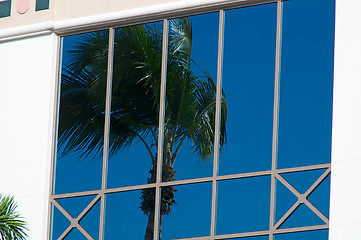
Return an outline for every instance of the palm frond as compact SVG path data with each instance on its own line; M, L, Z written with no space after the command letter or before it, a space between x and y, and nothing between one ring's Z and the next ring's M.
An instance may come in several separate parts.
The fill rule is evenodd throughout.
M28 230L26 227L26 223L15 210L16 210L17 205L14 200L14 197L10 196L2 196L0 193L0 240L25 240L27 235L26 231Z
M139 25L115 29L115 45L111 117L110 150L111 154L130 145L136 137L149 134L154 127L158 125L159 98L161 55L161 36L156 27L152 28L146 25ZM107 68L107 34L102 32L83 34L79 41L69 53L66 67L63 68L60 105L59 136L58 147L64 147L63 155L75 151L82 151L85 157L92 153L100 154L102 149L104 128L106 72Z
M111 154L128 147L138 139L146 139L150 135L154 141L149 143L143 142L148 149L157 143L153 136L158 130L158 123L161 76L162 42L162 28L157 24L143 24L115 29L112 97L111 102L110 137L109 141ZM167 78L166 107L164 137L169 155L173 155L172 159L173 163L178 151L186 137L192 142L194 153L200 156L201 160L208 160L213 155L215 122L216 87L214 82L207 70L203 70L203 76L195 76L191 69L192 25L190 18L180 18L170 20ZM94 33L84 34L70 52L67 62L67 66L63 69L60 110L59 141L59 146L65 148L64 154L74 151L83 151L85 155L92 153L101 153L103 142L105 103L105 90L107 65L108 33L104 31ZM221 147L225 142L226 137L225 128L227 113L227 106L224 94L222 92Z

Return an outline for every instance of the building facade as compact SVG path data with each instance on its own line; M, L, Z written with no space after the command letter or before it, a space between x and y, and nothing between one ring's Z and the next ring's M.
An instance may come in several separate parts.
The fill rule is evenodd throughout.
M29 225L29 239L268 239L359 239L361 235L359 176L361 133L360 87L358 61L360 51L358 26L361 3L355 0L301 0L279 1L275 0L189 1L85 1L8 0L0 2L0 67L2 88L0 106L4 115L0 129L1 148L0 193L15 195L19 205L18 209Z

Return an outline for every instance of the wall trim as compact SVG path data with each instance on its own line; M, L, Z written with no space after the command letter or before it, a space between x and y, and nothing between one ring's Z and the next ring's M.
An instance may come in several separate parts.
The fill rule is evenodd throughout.
M23 26L1 30L0 31L0 42L15 40L28 37L42 35L49 34L53 32L53 22L49 21L47 22L40 23L28 25Z

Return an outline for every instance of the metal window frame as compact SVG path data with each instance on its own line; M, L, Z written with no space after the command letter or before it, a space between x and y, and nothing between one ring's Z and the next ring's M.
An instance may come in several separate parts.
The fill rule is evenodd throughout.
M94 240L78 223L97 202L101 200L99 234L99 239L104 240L105 209L106 194L152 188L156 188L154 240L159 240L159 230L161 187L168 186L175 186L208 182L212 182L212 198L210 236L187 238L180 238L191 240L203 240L228 239L241 237L268 236L272 240L275 234L328 229L328 219L306 199L324 180L330 174L331 164L323 164L282 169L277 169L278 131L279 113L280 80L282 33L282 12L283 0L232 0L190 9L183 9L160 14L141 17L136 17L102 25L75 28L58 31L58 66L56 83L58 87L55 94L55 106L53 129L53 142L51 170L51 182L49 192L49 210L47 235L50 240L52 236L53 207L57 207L71 223L58 239L64 239L73 228L78 228L87 239ZM219 27L218 46L216 108L215 133L214 146L219 146L219 136L221 113L221 97L223 62L224 22L225 10L259 5L273 3L277 4L277 18L275 66L274 101L273 122L272 155L272 166L271 170L225 175L218 176L219 147L214 147L213 175L209 177L180 180L169 182L162 182L162 161L157 162L157 174L155 183L115 188L106 188L110 119L113 58L114 48L114 28L163 20L163 42L161 76L161 93L159 119L158 152L157 159L162 159L166 82L168 39L168 21L172 18L202 14L212 12L219 12ZM102 29L109 29L108 71L107 82L106 105L102 178L102 188L98 190L61 194L54 194L56 161L58 115L60 98L60 85L62 57L62 37ZM216 230L217 200L217 189L218 181L256 177L259 176L271 176L271 182L269 230L217 235ZM279 228L292 214L300 204L305 204L326 223L322 225L282 229ZM307 171L318 169L327 169L304 194L300 193L279 174L284 173ZM291 207L276 224L275 220L276 180L279 181L298 197L298 201ZM94 199L75 219L58 203L56 199L84 196L95 195Z

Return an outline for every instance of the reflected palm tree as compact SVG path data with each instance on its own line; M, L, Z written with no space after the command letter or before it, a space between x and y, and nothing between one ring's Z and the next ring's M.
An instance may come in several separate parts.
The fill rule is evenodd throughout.
M109 137L110 155L129 147L134 141L141 141L147 149L152 165L148 182L153 184L156 180L157 150L156 152L158 130L160 101L162 46L162 29L156 24L144 24L115 29L113 82L112 89L112 104L110 124L111 128ZM173 166L181 147L185 140L191 142L191 150L197 155L201 161L209 161L213 154L215 130L216 86L208 71L204 68L202 76L198 76L191 70L192 30L190 18L181 18L170 21L167 73L167 78L162 169L162 181L172 181L176 178ZM85 157L91 153L101 153L103 143L105 98L105 90L107 71L108 34L105 30L81 35L79 41L70 52L70 57L64 61L68 62L63 69L59 123L59 147L65 146L65 153L76 151L83 151ZM155 189L146 189L142 191L140 209L149 217L145 235L146 240L153 239L155 195ZM161 198L160 228L162 224L163 216L169 214L172 205L176 203L174 197L176 190L172 187L162 187ZM225 128L227 112L225 97L222 92L222 119L220 131L220 145L225 144Z
M15 212L17 205L15 202L14 197L10 196L2 196L0 193L0 240L25 240L27 235L25 230L27 230L25 221L22 220L19 214Z

